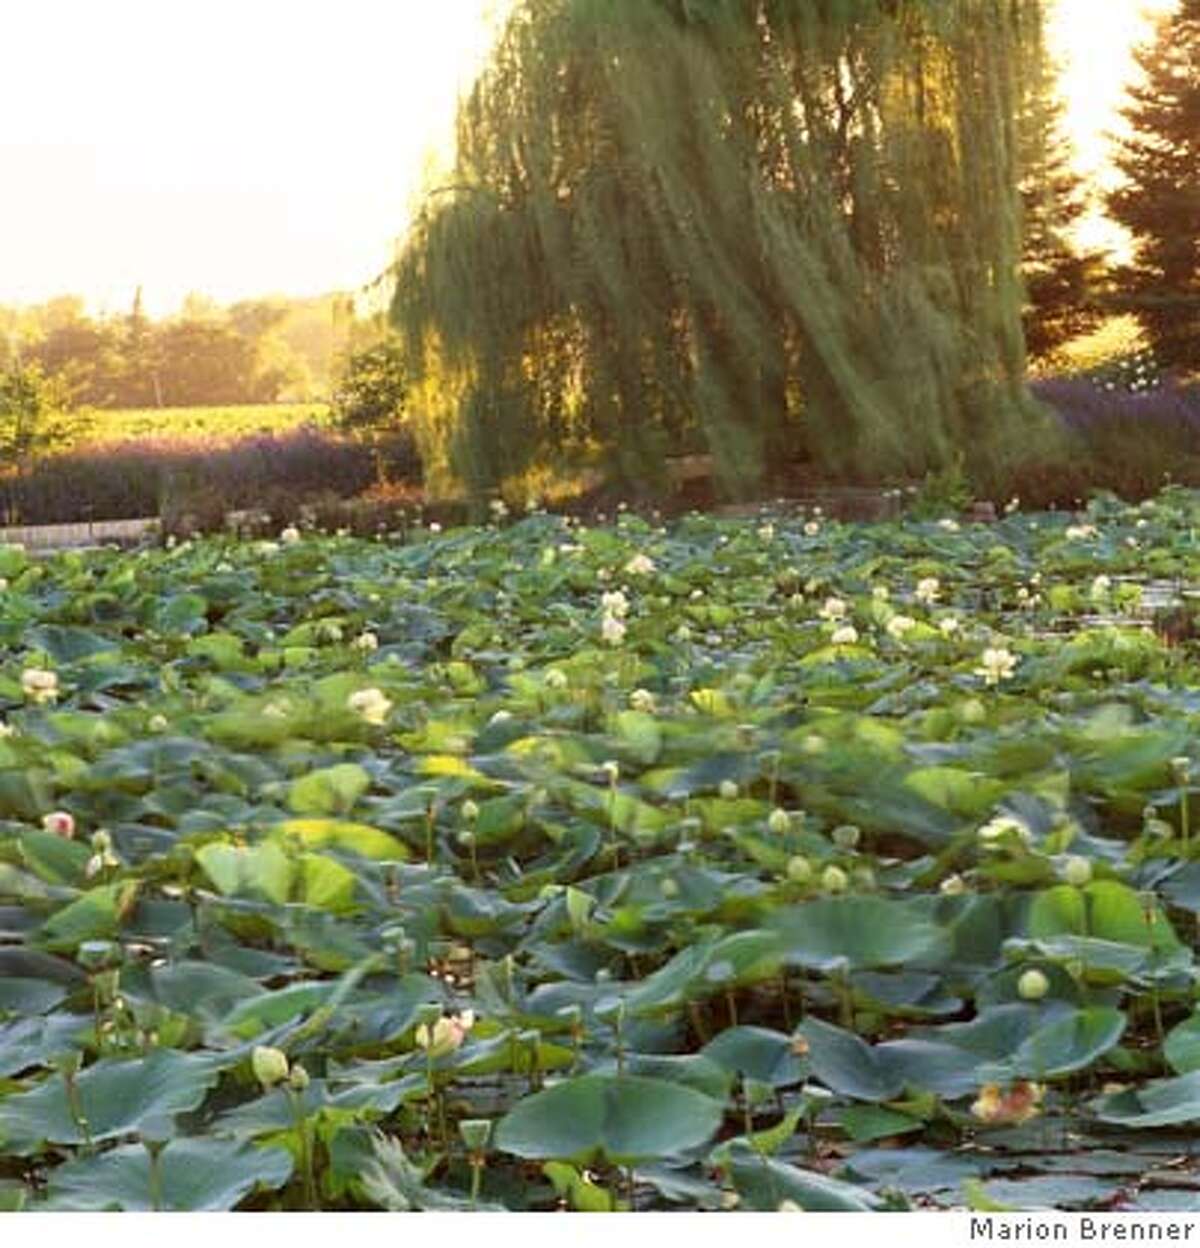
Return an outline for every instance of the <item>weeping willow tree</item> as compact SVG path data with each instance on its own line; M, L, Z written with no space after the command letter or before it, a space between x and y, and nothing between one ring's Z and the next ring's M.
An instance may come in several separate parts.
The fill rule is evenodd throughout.
M406 345L429 462L482 491L535 464L599 452L629 482L651 480L671 451L709 448L729 494L750 493L771 464L803 456L847 479L922 474L963 458L982 480L1032 442L1042 416L1025 392L1016 119L1042 16L1040 0L519 0L489 64L460 111L453 183L428 198L397 264L393 319Z

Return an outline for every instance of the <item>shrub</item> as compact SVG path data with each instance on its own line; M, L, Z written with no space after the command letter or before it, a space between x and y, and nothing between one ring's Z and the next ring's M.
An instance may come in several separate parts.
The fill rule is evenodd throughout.
M252 508L295 513L306 499L323 495L350 497L366 491L377 480L380 457L394 478L415 485L420 483L420 462L411 438L402 431L373 448L311 428L250 438L226 445L152 439L99 449L83 449L45 459L21 475L0 482L0 505L18 523L33 524L132 518L162 514L169 518L188 513L198 517L220 517L228 510Z
M1077 377L1049 379L1033 385L1034 394L1057 414L1069 441L1063 458L1024 465L1011 477L1010 488L1027 506L1072 505L1091 491L1105 489L1129 500L1152 496L1166 480L1200 486L1200 386L1185 387L1169 380L1137 388Z
M405 373L400 346L396 340L387 338L368 347L352 352L343 362L332 396L333 417L338 427L345 431L357 433L383 431L395 427L403 418L406 390Z

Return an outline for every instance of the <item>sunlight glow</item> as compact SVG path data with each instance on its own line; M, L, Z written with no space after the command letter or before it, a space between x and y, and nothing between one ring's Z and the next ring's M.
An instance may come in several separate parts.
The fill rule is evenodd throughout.
M5 190L0 200L0 302L27 302L79 291L97 308L126 309L139 282L151 313L172 312L190 289L224 300L273 292L300 294L350 288L369 281L385 267L407 219L431 150L449 146L456 98L485 57L493 30L487 13L504 8L497 0L343 0L336 6L281 0L105 0L42 0L5 8L5 68L0 77L0 161Z
M1134 47L1152 37L1155 19L1175 8L1177 0L1058 0L1049 29L1052 50L1062 67L1062 88L1067 104L1067 126L1076 148L1076 167L1101 190L1111 187L1115 176L1109 160L1112 134L1121 132L1124 124L1120 115L1125 87L1138 72L1133 56ZM1125 249L1125 234L1095 206L1078 231L1084 244L1122 253Z

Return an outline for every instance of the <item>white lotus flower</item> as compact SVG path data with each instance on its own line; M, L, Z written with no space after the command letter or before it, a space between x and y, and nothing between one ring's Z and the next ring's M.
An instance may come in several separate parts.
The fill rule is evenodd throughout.
M23 671L21 681L24 694L30 700L38 704L54 702L58 698L59 684L57 673L48 670L32 668Z
M431 1058L443 1056L459 1048L474 1025L475 1019L473 1011L467 1010L458 1015L444 1016L438 1019L431 1028L425 1024L421 1024L416 1030L415 1039L418 1046L426 1051Z
M1004 680L1011 678L1019 660L1005 648L985 648L981 660L981 665L975 670L975 674L982 676L986 685L993 686Z
M380 725L384 723L393 704L378 688L369 688L351 693L347 700L347 707L359 715L369 724Z
M836 645L852 645L857 643L859 639L859 634L857 629L852 625L843 625L835 630L831 637L831 644Z
M917 623L913 618L903 615L896 615L888 620L886 628L889 635L898 640L902 639Z
M825 601L818 613L822 618L833 621L843 619L847 613L847 604L841 599L837 597L829 597Z
M294 526L289 526L280 531L279 540L285 545L297 544L301 539L301 535L298 529Z
M918 601L930 606L940 597L940 583L937 577L926 577L919 581L916 588L915 596Z
M653 692L640 688L633 691L630 695L629 701L632 709L652 715L656 710L656 700Z
M372 652L378 649L379 643L377 635L373 632L368 630L363 632L354 640L352 644L355 648L365 652Z
M601 637L608 644L614 646L620 645L624 640L627 630L626 626L621 619L614 615L606 613L602 618L601 625Z
M628 614L629 604L625 594L619 590L602 593L601 604L603 612L607 615L622 618Z
M994 845L1002 839L1011 836L1027 845L1032 842L1032 832L1025 822L1015 816L1007 814L999 814L978 829L977 837L984 846Z
M950 616L946 616L938 621L938 627L944 636L948 637L954 634L958 631L960 626L959 621L956 617Z
M654 561L643 553L638 553L629 560L625 567L625 572L630 575L650 575L656 571Z

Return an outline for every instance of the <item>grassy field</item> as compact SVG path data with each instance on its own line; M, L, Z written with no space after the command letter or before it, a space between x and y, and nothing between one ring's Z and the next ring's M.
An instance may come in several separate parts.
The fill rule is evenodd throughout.
M178 441L222 443L263 434L282 433L304 425L324 426L329 423L330 409L324 403L299 404L210 406L153 409L128 409L96 412L93 426L79 446L108 446L135 441Z

